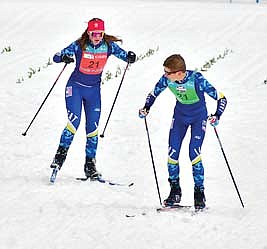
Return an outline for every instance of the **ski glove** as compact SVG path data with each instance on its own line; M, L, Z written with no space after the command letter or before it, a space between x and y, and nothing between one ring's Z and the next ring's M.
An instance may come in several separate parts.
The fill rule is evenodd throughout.
M134 52L130 51L129 51L127 55L127 62L131 64L135 62L136 60L136 54Z
M215 114L211 114L208 118L208 120L211 126L212 125L214 127L216 127L219 123L219 117Z
M74 62L74 59L73 58L68 56L69 55L64 54L61 59L62 59L62 62L65 62L67 64Z
M139 112L139 116L140 118L144 118L148 115L149 111L149 108L145 107L144 107L140 109Z

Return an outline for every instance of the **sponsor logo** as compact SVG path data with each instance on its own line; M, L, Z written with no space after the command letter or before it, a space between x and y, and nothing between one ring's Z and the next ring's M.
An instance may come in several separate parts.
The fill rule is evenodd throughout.
M86 53L85 52L83 57L87 59L94 59L94 55L92 54Z
M179 92L183 93L186 92L186 88L182 87L184 86L179 86L176 88Z
M106 53L104 54L99 54L101 55L96 54L95 57L97 59L107 58L107 54Z
M72 95L72 86L68 87L66 87L66 97L71 97Z
M78 117L78 116L73 113L69 110L67 111L68 113L68 118L71 123L72 123L79 118Z

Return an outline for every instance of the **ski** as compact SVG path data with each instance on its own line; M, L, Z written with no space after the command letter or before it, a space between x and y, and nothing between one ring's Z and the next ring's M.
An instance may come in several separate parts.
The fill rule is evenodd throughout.
M173 206L162 206L158 208L156 208L156 212L158 213L165 212L165 213L172 212L183 212L191 214L191 216L198 215L196 214L204 213L209 209L208 207L196 209L195 207L191 205L187 205L177 204ZM130 213L130 212L125 214L125 217L129 218L133 218L137 216L143 216L147 215L147 212L145 211L141 211L143 212L135 213Z
M190 205L185 205L175 204L177 205L169 206L163 206L159 208L156 209L158 213L159 212L166 212L171 211L184 210L188 210L192 209L192 206Z
M191 216L198 215L196 214L204 213L209 209L208 207L202 208L194 208L193 206L189 205L177 205L173 206L163 206L159 208L157 208L157 212L175 212L182 211L187 212L188 210L191 214Z
M129 183L122 183L114 182L113 180L105 179L101 177L91 180L89 177L77 177L76 180L85 181L89 180L90 181L96 181L102 183L103 183L114 186L114 185L117 186L125 186L130 187L134 185L134 183L133 182L128 184Z
M158 213L162 212L173 211L182 210L186 211L187 210L191 210L192 206L190 205L182 205L178 204L180 205L168 206L161 206L160 208L156 208L156 210ZM128 213L124 215L126 216L124 217L131 218L138 216L144 216L148 213L144 211L142 212L141 212L137 214L132 214ZM155 210L154 208L153 210Z
M50 183L54 184L56 179L57 174L59 170L59 168L57 167L53 169L50 179Z
M90 178L88 177L77 177L76 180L85 181L90 180Z
M125 214L125 217L129 218L133 218L137 216L137 214ZM143 212L139 214L138 215L144 216L148 214L145 212Z

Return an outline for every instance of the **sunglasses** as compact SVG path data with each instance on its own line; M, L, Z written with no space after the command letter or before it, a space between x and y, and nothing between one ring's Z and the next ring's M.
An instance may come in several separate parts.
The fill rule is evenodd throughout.
M165 70L164 71L166 75L171 75L176 73L180 71L173 71L169 72Z
M97 32L91 31L93 32L89 32L90 35L95 38L96 37L100 37L98 36L103 37L104 36L104 32Z

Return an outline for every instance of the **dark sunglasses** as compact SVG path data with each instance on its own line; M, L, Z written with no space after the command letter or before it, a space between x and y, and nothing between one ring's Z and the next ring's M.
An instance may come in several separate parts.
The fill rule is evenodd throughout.
M104 32L92 32L94 31L88 33L93 37L100 37L98 36L103 37L104 36Z
M165 70L164 71L166 75L171 75L176 73L180 71L173 71L169 72Z

